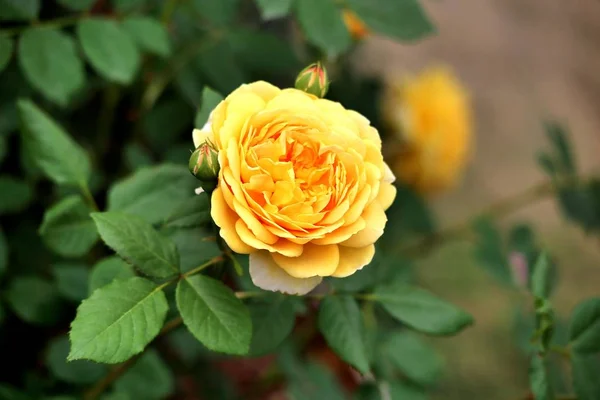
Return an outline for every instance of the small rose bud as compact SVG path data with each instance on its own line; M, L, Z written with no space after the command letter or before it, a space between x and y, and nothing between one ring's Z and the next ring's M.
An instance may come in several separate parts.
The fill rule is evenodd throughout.
M325 67L319 62L310 65L300 72L295 82L295 88L314 95L321 98L325 96L328 90L330 82Z
M214 182L217 178L220 168L218 160L218 153L214 147L208 142L205 142L199 146L192 154L189 161L189 168L191 173L199 180L205 182Z

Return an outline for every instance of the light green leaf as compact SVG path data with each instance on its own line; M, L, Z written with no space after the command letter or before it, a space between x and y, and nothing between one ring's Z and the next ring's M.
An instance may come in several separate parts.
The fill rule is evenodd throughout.
M600 381L598 378L598 372L600 369L600 357L596 354L589 355L571 354L571 360L574 390L578 400L595 400L600 399Z
M273 352L290 334L294 327L296 317L293 300L288 297L282 296L274 296L268 298L264 301L254 302L248 305L252 321L252 338L250 348L249 356L253 357L260 356Z
M56 253L65 257L77 257L85 255L91 249L98 239L98 234L94 222L91 218L89 209L80 196L69 196L53 206L45 212L42 224L40 227L39 232L46 245Z
M553 400L554 396L550 381L549 380L546 361L543 357L536 355L532 356L529 374L531 391L535 397L536 400Z
M0 0L0 20L7 21L13 20L26 21L36 19L40 10L41 4L41 0Z
M359 307L355 300L351 297L347 296L328 296L322 301L319 309L318 322L319 329L322 333L330 347L344 360L353 366L362 373L367 373L369 370L369 363L364 340L364 328Z
M269 20L281 18L286 16L290 13L293 0L256 0L257 5L261 13L262 20Z
M123 28L129 33L140 49L162 57L166 57L170 55L171 51L171 46L168 34L164 26L157 19L149 17L129 17L122 22Z
M86 185L89 179L91 171L90 162L86 153L50 116L30 101L22 99L18 101L18 108L23 127L22 132L25 146L33 161L48 177L58 184L78 186Z
M385 310L395 318L418 331L433 335L454 335L473 323L473 319L469 314L455 306L436 297L432 294L422 289L409 286L401 282L394 282L377 288L373 296L375 300L381 303Z
M107 79L122 84L129 84L133 82L140 65L140 55L135 44L129 35L113 20L95 18L93 19L83 19L77 26L77 34L87 58L98 73Z
M94 4L96 0L57 0L58 3L71 10L76 11L83 11L88 9Z
M124 281L116 280L109 285L94 291L90 298L83 301L78 308L76 318L72 323L70 332L71 348L68 360L86 359L111 364L122 362L143 351L146 346L159 332L163 325L168 309L168 304L161 287L143 278L135 277Z
M115 383L115 389L119 392L129 394L132 399L156 400L161 400L170 397L175 388L175 384L171 370L164 362L155 350L150 349L127 371Z
M35 88L48 99L63 107L67 105L73 97L85 84L84 64L77 53L75 42L70 36L57 29L41 27L33 27L25 31L22 35L19 42L18 56L21 68L25 76L31 84Z
M150 224L138 217L117 212L106 212L102 213L91 213L103 241L120 256L137 267L140 271L149 276L160 278L169 277L179 272L179 256L175 244L152 228Z
M203 90L201 103L195 118L195 127L200 129L206 124L211 113L219 103L223 100L223 96L209 87L205 87Z
M3 193L0 197L0 215L20 212L27 208L33 199L33 190L29 183L25 181L6 175L0 175L0 193Z
M116 10L120 12L129 12L135 10L135 9L141 7L145 2L146 4L147 0L112 0L112 2Z
M433 385L440 378L443 367L443 363L441 358L437 352L429 345L423 341L414 333L407 331L393 333L385 343L383 353L403 374L411 380L420 385L425 386Z
M0 73L8 64L12 56L14 45L13 40L8 37L0 34Z
M575 309L572 315L569 331L570 343L573 350L579 353L586 353L588 354L600 352L600 298L591 298L580 303Z
M110 189L108 195L108 210L121 212L138 216L150 223L156 223L164 221L170 214L177 210L181 203L195 196L194 188L199 184L184 165L180 166L164 164L158 166L140 169L127 178L113 185Z
M193 0L192 4L200 15L208 20L212 23L221 26L227 25L233 23L235 19L238 10L239 0Z
M550 293L552 281L551 280L551 275L550 262L547 253L543 252L539 255L534 267L532 276L531 281L531 288L533 295L539 298L547 298Z
M70 346L69 340L67 336L61 336L51 341L46 356L46 363L51 373L59 379L66 382L76 384L86 385L94 383L105 375L107 369L104 365L82 360L68 362L67 358Z
M3 231L0 226L0 276L2 276L5 272L8 266L9 258L9 249L8 244L6 240L6 237Z
M369 28L378 33L397 39L405 41L413 41L435 33L435 28L429 20L420 4L419 0L397 0L393 1L383 0L348 0L347 4Z
M165 220L164 225L168 227L185 228L190 228L202 226L211 221L209 201L206 193L201 193L201 194L184 201Z
M60 308L60 300L56 288L50 283L38 277L19 277L12 280L6 292L6 298L10 306L17 315L25 321L32 324L49 325L53 324L57 319Z
M0 384L0 398L4 400L33 400L31 397L19 391L15 388L7 384Z
M174 229L169 232L165 232L168 237L174 242L180 255L180 268L182 272L186 272L200 265L221 254L221 250L216 242L214 237L209 237L207 232L201 229Z
M235 295L232 290L220 282L201 275L195 275L182 280L178 284L176 294L177 306L185 324L193 335L210 350L231 354L244 355L248 353L250 345L252 332L252 323L248 310L244 305Z
M57 288L60 294L67 299L77 302L79 302L87 297L88 293L89 271L86 265L63 263L58 263L53 266L53 270L57 284Z
M115 280L126 280L135 276L135 273L132 267L117 256L112 256L103 259L97 262L92 269L89 279L89 295L97 289L105 286L111 283Z
M334 0L300 0L296 2L296 14L302 28L306 36L308 41L315 45L324 51L330 56L336 56L346 51L351 46L351 38L342 18L341 11L336 5Z

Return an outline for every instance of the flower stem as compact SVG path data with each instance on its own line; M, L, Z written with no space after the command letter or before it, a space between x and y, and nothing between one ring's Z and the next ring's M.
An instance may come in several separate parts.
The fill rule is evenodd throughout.
M213 265L223 260L223 256L217 256L205 263L181 275L182 278L186 278L192 275L196 274Z
M87 183L85 182L84 182L80 184L80 189L84 198L93 211L98 212L99 208L92 194L91 193Z

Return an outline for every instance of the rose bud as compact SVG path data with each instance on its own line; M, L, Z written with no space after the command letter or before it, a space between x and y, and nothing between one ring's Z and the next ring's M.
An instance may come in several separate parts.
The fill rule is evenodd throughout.
M300 72L295 82L295 88L322 98L326 95L330 83L326 69L319 61L310 65Z
M210 143L205 142L199 146L192 154L189 161L189 168L191 173L199 180L205 182L211 182L216 181L220 168L218 160L218 153Z

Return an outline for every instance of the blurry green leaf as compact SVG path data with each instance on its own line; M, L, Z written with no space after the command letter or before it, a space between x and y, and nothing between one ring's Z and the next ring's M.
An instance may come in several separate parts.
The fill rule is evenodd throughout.
M97 1L95 0L57 0L57 2L65 7L74 11L83 11L88 9Z
M84 186L89 179L91 171L90 162L85 151L47 114L30 101L22 99L18 101L18 108L23 126L22 133L25 145L35 164L51 179L56 183L65 185Z
M96 18L81 20L77 26L77 34L82 46L84 53L91 64L98 73L107 79L122 84L129 84L133 81L140 66L140 55L135 44L129 35L113 20Z
M19 391L15 388L7 384L0 384L0 399L5 400L33 400L31 397Z
M0 165L6 156L8 151L8 144L6 138L0 136Z
M381 303L385 310L395 318L416 330L433 335L451 335L457 333L473 323L473 319L469 314L457 307L436 297L425 290L409 286L402 282L392 282L392 283L378 287L373 294L373 299Z
M10 306L17 315L25 321L32 324L49 325L53 324L57 319L60 308L60 300L55 286L48 282L38 277L17 277L12 280L6 292L6 298Z
M235 295L232 290L219 281L200 275L195 275L179 281L176 292L177 306L185 324L193 335L210 350L231 354L242 355L248 354L252 332L252 322L247 308Z
M202 94L202 99L197 114L196 114L194 126L200 129L206 124L209 118L210 114L215 108L224 98L219 93L208 87L204 87Z
M573 154L566 129L555 121L548 121L543 125L551 142L561 168L561 172L570 175L576 174L577 171Z
M283 296L274 296L268 298L263 301L256 301L249 304L248 305L252 321L252 337L249 355L251 357L261 356L272 352L277 349L282 342L288 337L293 330L296 318L293 301L289 297Z
M539 298L546 298L550 295L551 281L551 277L550 262L548 256L546 252L542 252L539 256L537 260L533 270L531 286L533 295Z
M177 164L182 164L187 163L192 153L193 147L193 142L188 140L188 141L184 143L180 143L173 145L163 153L163 162Z
M293 0L256 0L257 5L261 13L262 20L268 20L281 18L286 16L290 13Z
M600 371L600 359L597 354L588 355L572 354L571 360L574 390L578 400L595 400L600 399L600 381L598 378L598 371Z
M159 233L148 223L138 217L117 212L106 212L102 213L91 213L103 241L120 256L134 265L143 273L151 277L164 278L169 277L179 272L179 254L174 243Z
M548 154L544 152L539 152L537 155L537 161L547 175L551 177L555 177L558 173L558 168L553 157Z
M103 259L97 262L92 269L89 279L89 295L97 289L105 286L116 280L126 280L136 275L132 267L117 256L112 256Z
M369 370L369 362L367 358L364 340L364 328L359 307L355 300L351 297L347 296L328 296L322 301L319 309L318 322L318 326L325 338L328 344L342 359L352 365L361 373L367 373Z
M89 270L86 265L63 263L58 263L53 266L53 270L57 284L57 288L60 294L67 299L77 302L79 302L88 296L89 276Z
M0 276L2 276L5 272L8 266L9 256L9 250L8 243L7 243L5 235L1 227L0 228Z
M148 0L111 0L116 10L120 12L129 12L134 10L140 7L145 4Z
M577 305L572 315L570 327L570 344L573 350L579 353L595 353L600 352L600 298L590 298Z
M24 21L36 19L40 10L41 4L40 0L0 0L0 21L20 20L24 20Z
M441 375L443 367L443 361L438 353L428 344L423 341L414 333L407 331L393 333L385 343L383 353L403 374L411 380L420 385L427 386L435 384Z
M0 105L0 136L7 136L11 133L19 128L19 117L16 103L13 98L11 101L7 103ZM12 79L12 77L3 75L3 79ZM6 74L9 70L3 73Z
M123 28L129 33L140 49L162 57L168 57L171 52L171 46L168 34L164 26L157 19L149 17L139 17L129 17L122 22Z
M307 39L310 42L324 51L330 56L336 56L346 51L351 46L351 38L342 18L341 11L337 6L333 0L300 0L295 3L297 17Z
M0 215L20 212L27 208L33 199L33 191L31 186L25 181L6 175L0 175L0 193L3 193L0 197Z
M104 365L82 360L68 362L67 357L69 352L70 346L69 340L67 336L61 336L51 341L46 356L46 363L52 374L59 379L69 383L85 385L93 383L103 377L107 370Z
M290 377L288 390L289 396L295 400L313 400L317 399L338 400L344 400L346 397L340 384L336 379L335 375L328 369L320 364L313 362L309 362L295 375Z
M115 387L117 391L129 394L132 399L157 400L168 398L173 392L175 388L175 384L171 370L164 362L155 350L150 349L143 354L140 358L129 370L124 373L122 377L115 382Z
M245 69L262 73L272 74L275 76L284 76L288 72L296 73L302 67L293 47L276 35L263 32L237 28L228 34L228 38L236 57Z
M383 400L379 389L375 383L370 382L366 383L362 383L356 390L353 395L352 400Z
M179 357L187 366L192 367L197 362L199 357L203 355L207 355L209 351L184 327L177 329L168 335L168 341L170 345L177 353Z
M477 238L477 245L474 250L476 259L488 272L502 283L509 285L514 285L514 279L509 264L500 232L491 219L487 218L480 218L475 221L473 228Z
M146 149L145 149L140 145L136 143L130 143L125 146L124 151L125 158L126 162L131 170L136 170L145 167L151 166L153 162L151 156Z
M176 210L185 201L195 196L194 188L199 184L196 179L192 176L186 166L180 166L164 164L158 166L140 169L130 176L118 182L111 187L108 194L108 210L121 212L141 217L149 223L157 223L163 221Z
M531 360L531 364L529 373L531 390L536 400L553 400L554 396L548 375L546 361L544 358L537 355L534 355Z
M207 19L212 23L221 26L230 24L234 22L238 8L239 0L193 0L192 3L198 13L203 17Z
M403 235L409 234L430 235L435 234L436 225L432 214L427 204L424 199L411 189L404 186L400 186L393 204L386 212L389 221L382 239L387 248L395 248L398 244L398 238Z
M101 397L101 400L135 400L128 393L124 392L116 391L111 392L113 393L106 394Z
M508 246L511 251L515 251L521 253L525 258L529 265L533 265L537 259L539 251L538 250L534 232L530 226L525 224L516 224L510 229L508 240Z
M198 69L195 63L188 63L185 67L181 69L175 78L175 86L187 103L193 107L196 108L201 99L204 86L204 78L198 71Z
M410 386L405 383L397 382L390 382L389 387L389 392L392 400L424 400L428 399L428 395L421 389L417 388L413 386Z
M244 83L248 81L245 71L241 69L229 42L224 38L205 47L202 52L196 59L196 65L200 69L208 84L220 93L225 96ZM215 68L216 64L220 68Z
M159 102L143 119L144 132L152 148L159 153L163 153L184 131L187 135L186 138L191 143L192 139L189 130L192 125L194 116L192 108L185 102L179 99L171 99ZM194 146L190 144L190 147Z
M369 28L378 33L397 39L405 41L411 41L419 39L431 34L435 33L435 29L425 13L418 0L397 0L393 1L381 0L348 0L347 4Z
M209 237L206 231L199 229L177 229L165 233L175 244L180 255L180 268L182 272L186 272L196 267L221 254L221 250L216 242L214 237Z
M94 223L90 216L90 210L80 196L69 196L53 206L46 211L39 232L46 245L56 253L65 257L76 257L85 255L92 247L98 239L98 234Z
M84 65L77 52L75 41L68 35L54 28L34 27L25 31L20 38L18 54L20 64L24 74L32 85L50 100L63 107L67 105L76 92L84 86L85 80Z
M571 220L582 227L586 230L590 230L595 227L597 228L600 223L600 209L595 198L589 187L579 186L560 188L557 199L561 209L566 218Z
M135 277L124 281L115 280L109 285L94 291L90 298L84 300L78 308L76 319L72 322L70 331L71 349L68 360L86 359L109 364L122 362L143 351L146 346L159 332L163 325L168 308L168 304L161 287L143 278Z
M554 332L554 327L555 321L554 312L551 304L546 298L535 297L535 312L536 318L535 331L532 340L539 343L539 352L544 354L548 351Z
M8 64L12 56L14 45L12 39L4 35L0 35L0 73Z
M208 197L206 193L201 193L181 203L178 208L173 211L164 221L164 225L168 227L185 228L192 228L202 226L211 221L209 201Z

